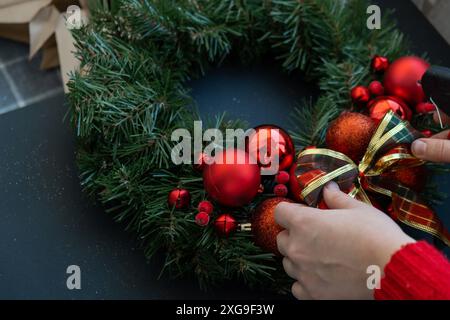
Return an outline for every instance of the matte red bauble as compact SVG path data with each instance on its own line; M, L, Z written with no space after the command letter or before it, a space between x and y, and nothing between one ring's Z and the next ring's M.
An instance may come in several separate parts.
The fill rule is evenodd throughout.
M281 197L285 197L288 193L288 188L283 184L277 184L274 188L274 190L273 191L276 196Z
M218 152L215 157L215 162L205 167L203 171L203 177L204 187L209 196L220 204L225 206L234 207L239 207L251 202L258 192L261 182L260 173L260 169L255 160L251 161L249 155L245 151L237 149L226 149L228 150Z
M424 60L420 58L412 56L403 57L396 60L390 65L385 74L384 79L384 87L387 94L396 96L407 102L413 106L425 100L425 95L421 85L418 82L429 67L430 65Z
M263 125L254 128L255 132L249 138L247 146L247 150L251 156L257 159L259 165L264 168L270 167L274 160L278 157L279 166L278 171L281 171L289 168L293 163L295 155L295 151L293 141L287 132L281 128L274 125ZM276 151L274 154L270 154L272 149Z
M394 180L399 182L403 185L417 192L423 191L424 187L425 187L427 174L424 166L419 166L415 167L411 167L390 172L384 175Z
M187 208L190 204L190 201L191 197L189 191L185 189L174 189L169 193L168 198L168 204L170 208L183 209Z
M210 215L211 214L213 210L213 206L211 202L207 200L204 200L200 202L197 208L199 212L204 212Z
M281 202L287 202L292 203L293 201L289 199L281 197L276 197L274 198L267 199L257 206L253 213L252 218L252 232L254 235L255 243L259 246L266 251L271 252L275 254L280 255L277 247L277 243L276 239L279 232L280 232L284 229L276 223L274 217L274 211L276 206Z
M374 72L379 73L385 72L386 70L389 66L389 61L387 57L379 56L380 55L375 55L372 59L371 63L371 67Z
M349 157L355 162L359 162L366 151L368 145L376 128L374 121L371 118L359 113L345 112L331 123L327 131L326 138L326 145L331 149L343 153Z
M200 226L204 226L208 225L210 218L209 214L203 211L196 214L195 219L196 224Z
M387 112L391 110L397 114L401 119L405 120L410 121L412 117L412 112L408 106L400 99L395 97L389 96L384 96L376 98L370 101L368 105L370 117L377 123L383 119Z
M215 220L214 225L216 230L218 234L224 236L228 236L237 229L238 224L237 223L235 219L229 214L222 214Z

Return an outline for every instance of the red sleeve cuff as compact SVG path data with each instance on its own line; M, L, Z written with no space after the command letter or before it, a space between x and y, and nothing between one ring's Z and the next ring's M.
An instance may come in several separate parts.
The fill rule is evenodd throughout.
M450 262L436 249L424 241L408 244L403 247L393 255L389 263L385 266L384 277L381 281L380 289L375 290L374 294L375 300L398 300L402 299L413 300L450 300Z

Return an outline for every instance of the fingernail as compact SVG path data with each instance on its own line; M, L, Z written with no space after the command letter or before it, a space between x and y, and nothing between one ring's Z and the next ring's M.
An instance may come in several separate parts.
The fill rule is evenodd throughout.
M326 189L329 191L339 191L340 189L337 183L333 181L328 182L325 186L325 190Z
M427 147L426 143L421 140L417 140L412 143L412 147L411 148L414 155L419 157L425 155L426 151L426 147Z

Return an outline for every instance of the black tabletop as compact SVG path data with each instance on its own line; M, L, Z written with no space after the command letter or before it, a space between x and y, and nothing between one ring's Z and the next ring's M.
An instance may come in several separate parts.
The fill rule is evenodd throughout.
M158 278L162 264L162 257L157 257L149 262L145 261L133 235L123 231L123 226L115 223L100 207L96 207L82 192L77 175L75 160L75 139L67 123L63 121L66 110L64 96L60 94L37 104L0 116L0 298L63 299L130 299L143 298L147 299L242 298L262 298L273 297L267 293L249 290L237 283L232 283L204 292L198 289L195 279L169 279L164 276ZM214 70L205 77L192 83L193 94L203 115L213 115L226 110L231 116L247 120L251 124L272 123L287 127L294 125L289 122L289 112L298 100L316 95L314 87L306 84L301 79L284 75L276 67L262 65L253 67L227 66ZM450 48L416 8L408 1L386 1L376 1L384 7L395 7L400 28L410 37L414 50L418 53L427 52L433 62L450 66ZM78 265L81 269L81 290L68 290L66 286L66 268L70 265ZM448 179L444 178L441 188L448 191ZM437 210L444 212L445 205ZM450 225L448 214L445 221Z

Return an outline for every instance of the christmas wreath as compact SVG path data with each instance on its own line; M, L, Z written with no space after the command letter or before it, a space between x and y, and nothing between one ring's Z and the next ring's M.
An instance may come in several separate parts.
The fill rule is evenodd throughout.
M432 109L417 82L429 65L424 59L409 56L404 38L387 13L383 13L382 29L369 31L366 26L367 2L358 0L341 1L329 0L121 0L95 7L89 24L74 32L81 69L72 75L68 97L71 121L78 137L78 161L82 185L86 191L105 206L106 210L138 236L148 259L158 251L165 254L164 269L174 276L195 275L202 287L232 279L242 279L248 284L284 291L290 281L282 270L275 239L280 227L274 222L273 209L281 201L300 201L326 209L326 204L321 200L320 189L327 181L335 180L349 193L378 207L396 219L448 241L446 231L430 207L440 196L431 187L423 188L426 166L410 155L408 146L414 138L437 131L427 112ZM276 58L285 72L302 72L308 80L318 82L321 94L315 103L302 102L292 111L296 130L289 133L274 125L255 127L257 139L269 139L274 131L277 135L280 170L276 175L260 178L260 163L244 165L238 168L231 164L208 164L203 153L197 165L173 165L170 154L176 142L171 140L171 133L179 127L193 131L193 121L201 118L194 110L188 87L189 80L204 75L208 69L231 57L236 57L246 64L269 54ZM218 115L209 125L215 128L246 128L244 123ZM422 208L421 216L415 220L407 214L413 206ZM246 154L248 150L227 149L221 153ZM424 224L420 218L433 222Z

